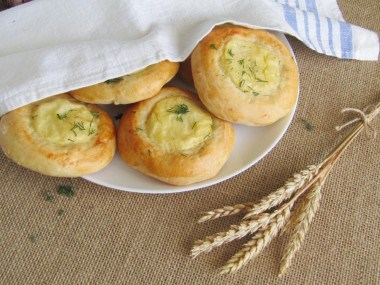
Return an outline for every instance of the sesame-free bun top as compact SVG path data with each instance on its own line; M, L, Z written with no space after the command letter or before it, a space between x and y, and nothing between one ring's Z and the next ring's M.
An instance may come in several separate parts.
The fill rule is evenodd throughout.
M179 63L166 60L155 64L150 65L143 69L124 76L107 80L101 83L71 91L69 93L78 100L89 103L100 104L128 104L140 101L151 97L158 93L162 87L174 77L178 71L179 67Z
M234 144L235 135L233 125L210 114L199 101L196 95L184 90L173 87L165 87L154 97L131 105L125 112L120 122L117 133L117 142L119 151L124 161L134 168L148 175L173 185L187 185L214 177L219 171L229 157Z
M96 105L80 102L67 94L60 94L33 103L9 112L2 117L0 123L0 144L5 154L11 159L20 165L27 168L46 175L62 177L77 177L95 172L106 166L113 158L116 149L115 126L109 115Z
M297 102L298 90L299 83L297 66L292 55L283 42L274 35L264 30L260 30L231 25L225 25L216 28L207 35L196 47L192 54L191 61L193 78L200 99L212 114L220 118L236 123L247 125L267 125L275 122L290 112Z

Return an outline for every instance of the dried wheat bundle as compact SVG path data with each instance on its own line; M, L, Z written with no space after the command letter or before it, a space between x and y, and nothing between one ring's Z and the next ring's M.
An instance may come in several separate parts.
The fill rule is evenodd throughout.
M380 102L363 110L348 108L341 112L353 111L359 114L360 118L355 119L337 128L339 130L353 123L360 121L357 125L346 137L328 156L322 163L309 166L304 170L295 174L285 182L284 186L255 203L247 203L224 207L207 212L198 222L203 222L222 217L239 214L246 214L238 225L231 225L228 231L215 234L195 242L190 254L195 257L204 252L209 252L215 248L232 241L249 235L253 235L250 241L245 244L242 249L233 256L221 269L220 274L236 272L251 259L255 257L278 235L284 232L290 232L290 238L285 248L281 263L279 276L283 275L289 267L296 253L301 245L320 204L322 186L335 163L347 147L360 132L365 129L366 138L376 138L376 131L370 124L371 120L380 113Z

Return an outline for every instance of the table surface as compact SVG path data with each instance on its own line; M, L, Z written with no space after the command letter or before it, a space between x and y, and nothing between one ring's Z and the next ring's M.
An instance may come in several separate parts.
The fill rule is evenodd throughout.
M353 117L349 115L341 115L340 110L346 107L362 108L380 100L380 61L344 60L316 53L294 38L288 37L299 65L301 87L298 108L289 129L276 147L263 159L242 173L222 183L195 191L165 195L138 194L109 189L79 178L71 179L76 195L70 198L57 194L58 186L70 183L70 179L48 177L25 169L15 164L0 151L0 284L271 284L380 284L380 266L379 260L380 212L380 140L367 140L363 134L351 144L334 168L322 190L321 205L302 246L287 274L281 278L277 277L282 253L289 236L285 234L277 238L255 259L238 272L231 275L218 275L218 270L248 239L238 240L194 259L189 256L194 241L227 229L229 225L238 221L239 217L230 217L198 225L197 220L203 212L228 205L255 201L278 188L294 173L320 161L341 141L348 131L336 132L334 127ZM361 1L341 0L339 4L346 21L380 33L380 2L376 0ZM313 126L312 132L306 129L302 119L309 121ZM45 195L48 190L55 198L47 202ZM372 123L379 129L379 119Z

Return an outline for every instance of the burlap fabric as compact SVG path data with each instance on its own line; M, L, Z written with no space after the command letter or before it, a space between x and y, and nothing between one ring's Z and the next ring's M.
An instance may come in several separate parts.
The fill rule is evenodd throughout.
M261 255L235 274L219 276L217 271L247 240L239 240L193 259L189 256L193 241L228 228L229 224L238 221L234 216L203 224L196 223L202 212L227 205L254 201L282 186L287 178L307 165L319 162L335 147L348 131L336 132L334 127L353 117L340 114L341 109L347 107L361 108L380 99L380 63L338 59L319 54L309 49L297 40L289 37L299 65L301 88L299 104L293 122L279 144L262 160L241 174L222 183L203 189L184 193L163 195L136 194L106 188L79 178L73 180L76 195L70 198L57 194L56 187L70 183L67 179L46 177L23 168L10 161L0 150L0 284L380 284L380 162L380 140L369 141L362 135L354 141L336 165L323 188L321 206L303 244L287 274L281 280L277 277L281 255L288 235L276 238ZM341 0L339 4L347 21L380 33L380 4L379 0L361 1ZM311 131L307 131L300 119L307 119L315 128ZM47 201L44 193L49 190L55 196L54 201ZM378 119L374 125L379 128Z

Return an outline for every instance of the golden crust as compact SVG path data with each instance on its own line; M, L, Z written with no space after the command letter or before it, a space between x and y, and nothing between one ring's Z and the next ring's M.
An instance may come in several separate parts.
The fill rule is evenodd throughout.
M191 58L192 70L195 86L198 92L198 96L211 113L220 118L236 123L247 125L267 125L275 122L290 112L297 102L299 82L297 66L291 54L285 45L275 35L263 30L258 30L237 26L228 25L216 28L205 37L197 46L193 52ZM275 90L265 96L249 96L241 90L238 87L231 79L229 75L221 66L220 59L223 54L224 46L232 39L238 39L263 46L271 51L279 60L279 81Z
M178 185L187 185L214 177L219 171L227 160L233 147L235 138L234 128L232 124L212 116L212 135L193 153L185 156L179 152L170 152L166 151L151 140L144 129L149 115L156 103L165 98L174 97L179 96L189 98L203 109L205 110L201 103L195 95L187 91L173 87L165 87L157 95L149 99L130 106L125 112L120 122L117 134L117 142L119 151L124 161L131 166L140 171L148 175L156 178L169 184Z
M69 92L72 96L81 101L89 103L100 104L128 104L140 101L151 97L158 93L161 88L175 76L179 68L179 63L166 61L153 64L140 71L128 75L122 76L120 80L116 79L112 84L112 78L111 80L75 90Z
M75 177L84 175L95 172L106 166L110 162L114 155L116 148L115 127L113 122L109 115L96 105L81 103L67 94L60 94L28 105L9 112L1 118L0 125L0 144L5 154L11 159L22 166L32 170L46 175L62 177ZM37 107L40 103L50 102L57 99L64 99L84 105L92 112L98 112L97 127L97 131L88 142L75 144L65 145L65 146L53 143L38 135L32 125L32 121L33 109Z

